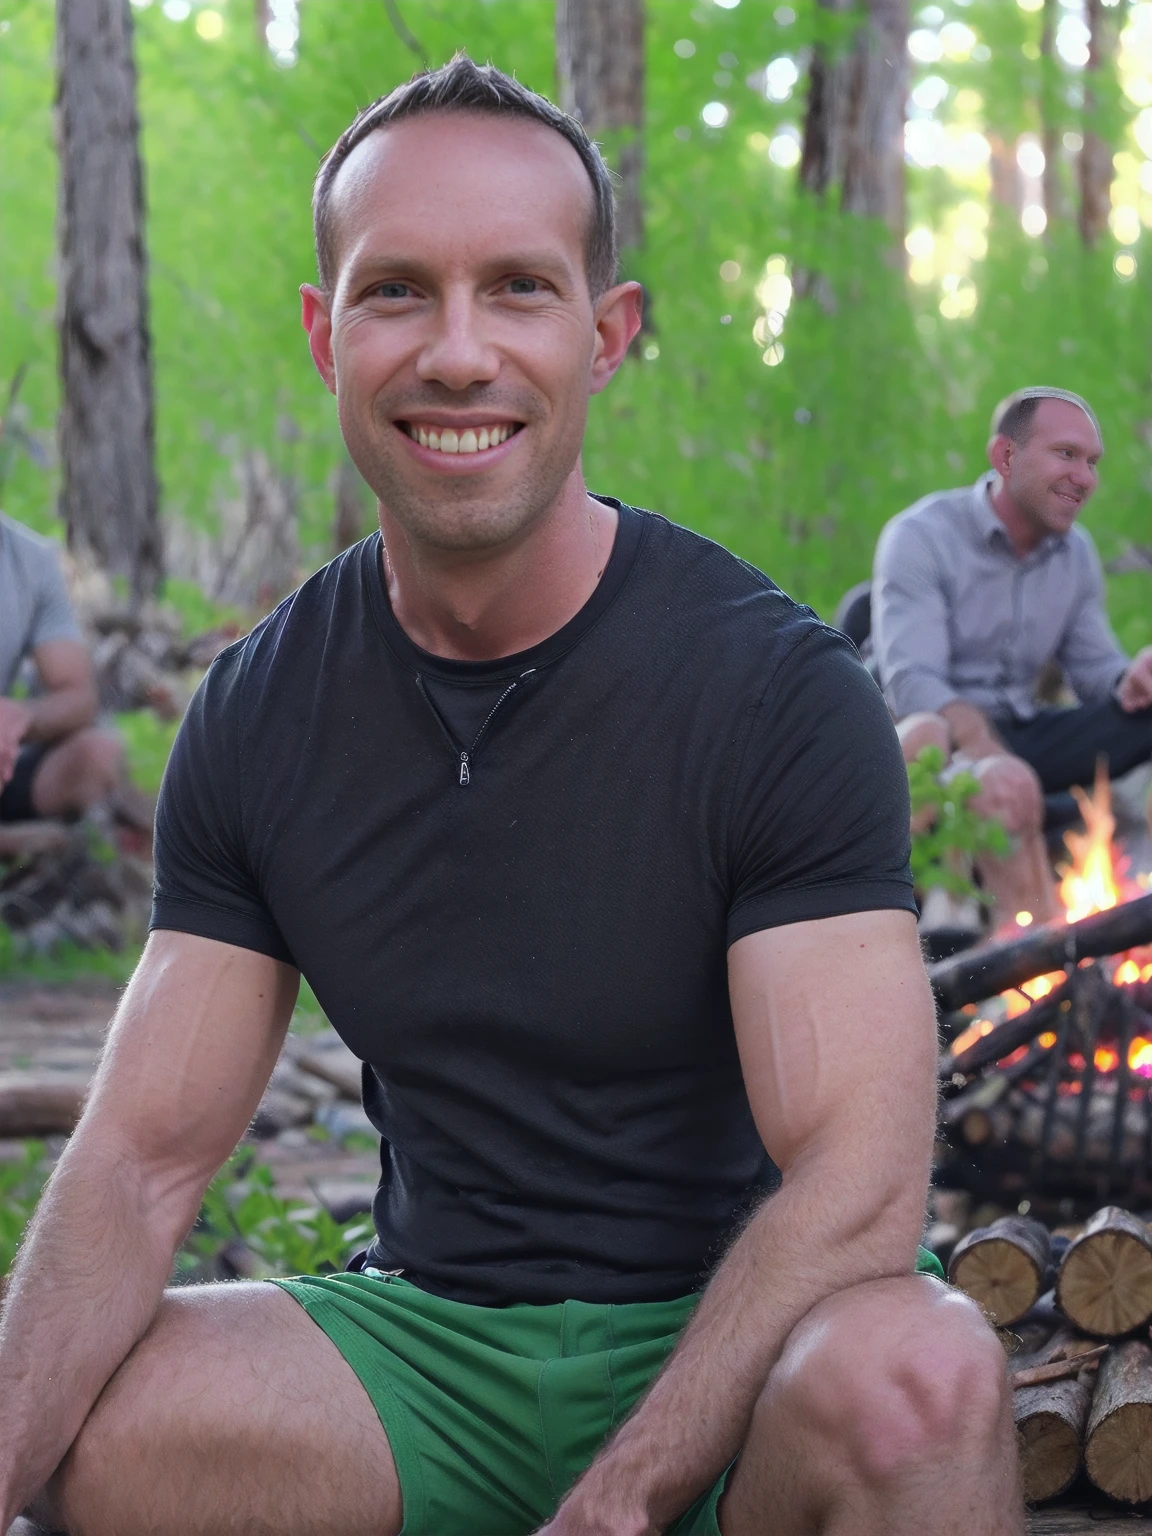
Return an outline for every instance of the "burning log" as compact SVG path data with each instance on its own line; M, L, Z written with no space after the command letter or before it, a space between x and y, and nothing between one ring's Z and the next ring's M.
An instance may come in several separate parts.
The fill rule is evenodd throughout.
M970 1296L996 1325L1005 1326L1019 1319L1032 1308L1046 1287L1046 1278L1050 1262L1050 1237L1043 1224L1020 1217L1009 1216L970 1233L957 1244L949 1262L948 1275L950 1282Z
M1074 1480L1081 1466L1083 1436L1092 1396L1088 1386L1078 1379L1066 1379L1047 1384L1026 1387L1013 1393L1013 1414L1018 1442L1024 1499L1031 1503L1054 1497L1065 1491Z
M1046 925L1023 937L974 952L965 952L929 967L929 975L940 1008L949 1012L1022 984L1034 977L1076 964L1083 959L1112 955L1152 942L1152 893L1129 901L1065 926Z
M1147 1322L1152 1315L1152 1239L1145 1224L1119 1207L1107 1206L1096 1212L1081 1235L1070 1244L1061 1263L1056 1284L1057 1303L1068 1318L1085 1332L1104 1337L1118 1337ZM1152 1477L1152 1457L1148 1462Z
M940 1065L940 1076L949 1077L956 1073L970 1075L993 1062L1009 1056L1022 1045L1028 1044L1039 1034L1053 1026L1068 999L1069 985L1065 983L1015 1017L999 1024L954 1057L945 1052Z
M1140 1338L1112 1346L1101 1365L1096 1391L1086 1427L1085 1464L1089 1479L1103 1492L1126 1503L1140 1503L1152 1498L1152 1363L1152 1347Z

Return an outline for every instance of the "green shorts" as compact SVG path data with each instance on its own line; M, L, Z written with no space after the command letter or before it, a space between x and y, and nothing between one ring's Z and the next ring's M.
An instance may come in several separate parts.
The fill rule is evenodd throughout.
M573 1300L553 1305L474 1306L437 1297L400 1278L371 1272L277 1280L327 1334L359 1377L377 1410L395 1459L403 1501L403 1536L526 1536L545 1523L616 1425L628 1414L669 1355L699 1298L693 1295L666 1302L596 1305ZM727 1473L670 1528L667 1536L720 1536L716 1511ZM917 1269L942 1275L935 1257L921 1249Z

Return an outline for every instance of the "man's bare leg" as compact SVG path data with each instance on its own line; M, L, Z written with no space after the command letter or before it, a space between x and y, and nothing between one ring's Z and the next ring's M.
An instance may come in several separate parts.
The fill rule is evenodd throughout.
M1001 1346L974 1306L930 1277L912 1276L855 1286L818 1305L795 1329L760 1398L745 1446L719 1511L723 1536L994 1536L1022 1536L1025 1528L1008 1385Z
M328 1338L291 1297L270 1284L237 1283L168 1291L152 1326L109 1382L33 1515L44 1524L76 1536L396 1536L402 1523L401 1495L390 1447L373 1406L355 1374Z
M34 809L42 817L68 817L80 815L112 793L123 777L124 769L123 750L117 737L110 732L93 727L73 733L51 748L40 761L32 778L31 798Z
M977 865L984 885L994 900L993 916L994 928L1000 932L1014 928L1017 913L1026 910L1037 924L1055 919L1059 909L1043 831L1044 805L1042 787L1034 770L1021 759L1006 753L982 759L971 768L981 784L981 792L970 804L978 814L999 820L1012 839L1013 850L1005 859L984 854Z

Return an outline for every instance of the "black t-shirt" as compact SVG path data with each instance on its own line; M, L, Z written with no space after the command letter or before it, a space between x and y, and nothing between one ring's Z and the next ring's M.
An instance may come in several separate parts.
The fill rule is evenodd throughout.
M775 925L885 907L912 910L906 775L885 705L850 644L724 549L655 515L621 506L614 549L598 588L573 620L533 650L488 664L442 660L415 647L393 617L382 578L378 535L343 553L216 660L192 703L167 768L157 818L154 927L191 932L291 961L304 973L340 1036L365 1062L365 1108L384 1139L373 1260L438 1293L477 1303L663 1300L698 1289L742 1216L774 1176L746 1102L725 981L728 944ZM466 746L438 706L460 689L487 689L485 722Z

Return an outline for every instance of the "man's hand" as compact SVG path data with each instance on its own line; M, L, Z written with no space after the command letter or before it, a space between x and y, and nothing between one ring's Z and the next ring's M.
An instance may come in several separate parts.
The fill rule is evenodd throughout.
M1152 645L1141 650L1131 662L1114 690L1116 699L1125 712L1132 713L1152 706Z
M996 735L991 723L979 708L962 700L955 700L941 708L940 712L949 725L955 752L959 753L974 762L1003 753L1006 748Z
M21 701L0 696L0 788L7 784L12 776L19 751L31 722L31 712L28 706Z

